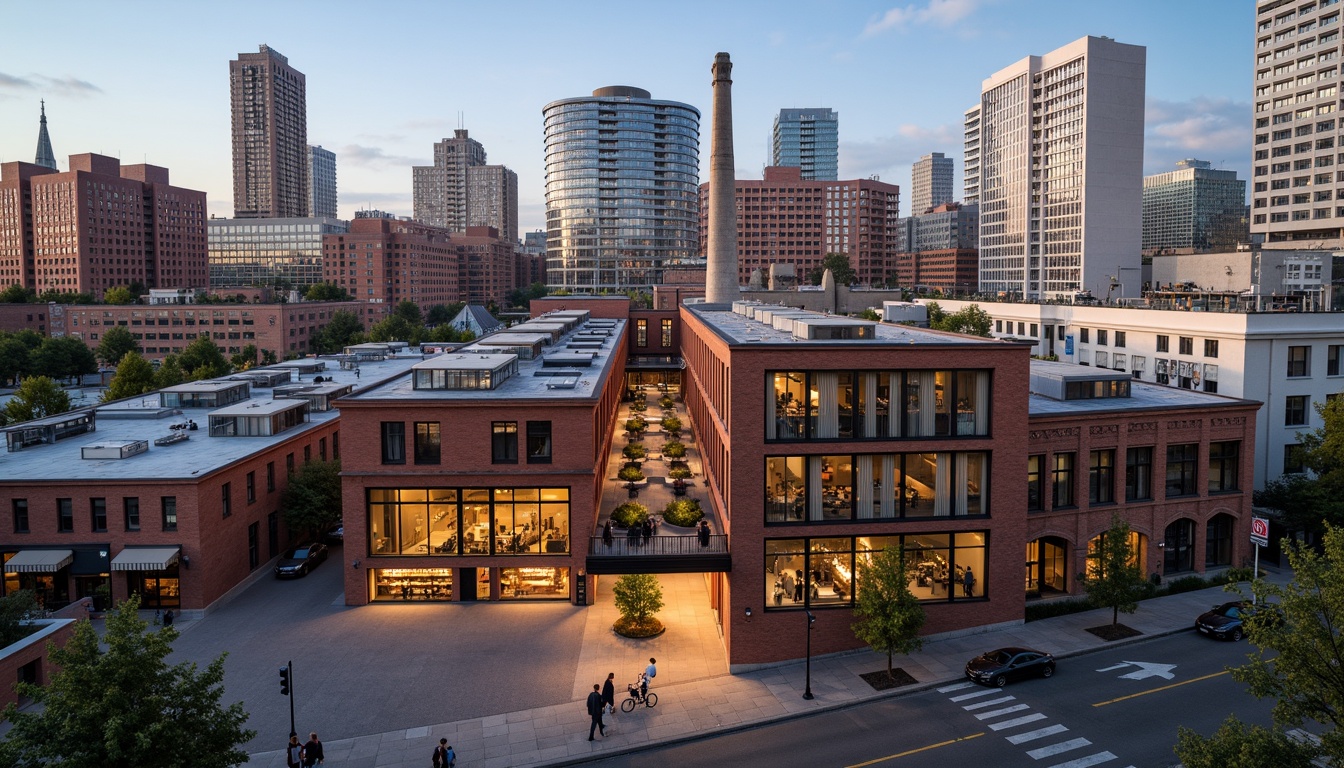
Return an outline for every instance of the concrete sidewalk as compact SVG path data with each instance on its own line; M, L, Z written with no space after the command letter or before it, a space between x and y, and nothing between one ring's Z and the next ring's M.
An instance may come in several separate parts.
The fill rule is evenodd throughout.
M885 657L871 652L856 652L812 659L812 701L803 701L804 663L798 662L738 675L723 675L653 687L659 696L658 706L607 716L607 737L588 742L588 719L582 698L565 704L334 741L323 741L329 765L391 768L424 766L440 738L446 738L456 751L459 766L492 768L577 764L623 752L712 735L884 697L902 695L960 679L966 660L991 648L1020 645L1048 651L1062 658L1191 630L1195 617L1215 604L1235 598L1218 587L1143 601L1135 614L1121 616L1121 622L1144 634L1131 640L1106 643L1085 630L1111 622L1110 610L1104 609L926 641L923 650L894 661L919 683L889 692L875 692L858 674L885 669ZM251 754L250 766L282 768L285 764L282 750ZM1269 580L1286 583L1291 574L1270 572ZM659 680L676 679L677 671L660 669ZM626 681L618 680L618 704Z

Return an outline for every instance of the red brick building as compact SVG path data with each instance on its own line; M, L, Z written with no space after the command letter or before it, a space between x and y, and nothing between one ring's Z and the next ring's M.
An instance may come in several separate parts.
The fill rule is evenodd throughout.
M0 330L13 333L23 330L32 330L43 336L47 336L52 323L52 316L57 313L58 305L46 303L30 304L10 304L0 303Z
M978 249L945 249L911 253L907 252L892 254L896 282L903 287L925 286L942 291L962 293L974 291L978 285Z
M889 259L895 249L900 187L874 180L820 181L802 180L799 167L767 167L762 180L736 180L739 283L746 285L755 269L769 270L771 263L794 263L799 280L804 282L811 271L820 266L827 253L846 253L861 285L882 285L894 271ZM699 252L706 253L708 235L708 183L700 185Z
M246 345L255 345L259 351L270 350L280 357L309 354L311 342L338 311L354 313L368 324L364 314L368 305L361 302L301 302L281 304L96 305L60 305L53 308L52 335L74 335L96 349L107 327L125 326L140 344L142 354L149 359L160 359L168 354L179 353L200 335L208 335L227 355L238 354Z
M344 288L359 301L376 306L375 314L388 314L401 301L409 300L424 308L461 300L459 248L451 242L448 230L408 220L385 217L360 217L351 221L349 233L323 235L323 280Z
M533 281L523 282L515 278L515 243L500 238L498 230L492 227L480 226L469 226L464 233L452 233L450 240L457 253L459 272L458 276L459 296L456 300L472 304L503 303L508 293L519 287L525 287Z
M208 287L208 275L205 227L206 193L170 185L168 169L144 164L124 166L115 158L88 153L70 156L66 173L20 161L0 164L0 283L21 285L39 292L50 290L90 293L99 298L107 288L138 283L150 288Z

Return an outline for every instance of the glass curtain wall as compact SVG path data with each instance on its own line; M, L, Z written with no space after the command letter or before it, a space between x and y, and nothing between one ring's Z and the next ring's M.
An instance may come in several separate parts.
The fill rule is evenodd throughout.
M982 515L989 514L987 488L990 467L988 454L981 452L896 454L837 454L806 456L766 456L765 514L767 523L813 522Z
M989 435L990 371L964 371L795 371L770 373L765 437L769 440L810 440L914 438Z
M369 550L371 555L407 555L562 554L570 551L570 509L568 488L413 488L409 489L369 489Z

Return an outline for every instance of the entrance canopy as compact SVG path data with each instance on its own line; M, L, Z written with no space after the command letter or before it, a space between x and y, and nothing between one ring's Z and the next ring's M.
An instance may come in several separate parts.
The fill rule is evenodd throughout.
M178 560L181 550L178 546L165 547L129 548L125 549L116 555L111 562L111 569L115 571L158 571L163 570Z
M54 573L71 564L74 558L72 550L22 550L4 564L4 571L8 573Z

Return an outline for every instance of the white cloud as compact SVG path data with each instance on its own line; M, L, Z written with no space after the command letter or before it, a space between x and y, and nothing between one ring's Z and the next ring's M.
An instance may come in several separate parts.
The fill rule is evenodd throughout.
M21 92L30 92L42 95L54 95L78 98L103 93L101 88L85 80L73 77L51 77L43 75L31 74L25 77L0 72L0 98L11 95L17 95Z
M928 0L927 4L921 5L917 3L894 7L870 20L863 31L863 37L871 37L894 29L898 30L921 25L930 25L940 27L949 27L968 17L975 11L981 0Z
M904 124L897 127L894 134L865 142L841 142L839 178L850 179L880 175L885 182L898 183L898 179L908 176L911 165L920 157L931 152L942 152L951 157L960 157L963 139L961 125L924 126L912 124Z
M348 144L336 150L338 164L344 164L374 167L424 165L430 164L423 159L404 156L386 154L381 148L354 144Z
M1155 173L1174 169L1174 163L1180 159L1193 158L1210 161L1217 167L1237 166L1245 172L1249 149L1252 145L1251 104L1227 99L1196 97L1182 102L1151 99L1146 104L1145 149L1145 173Z

